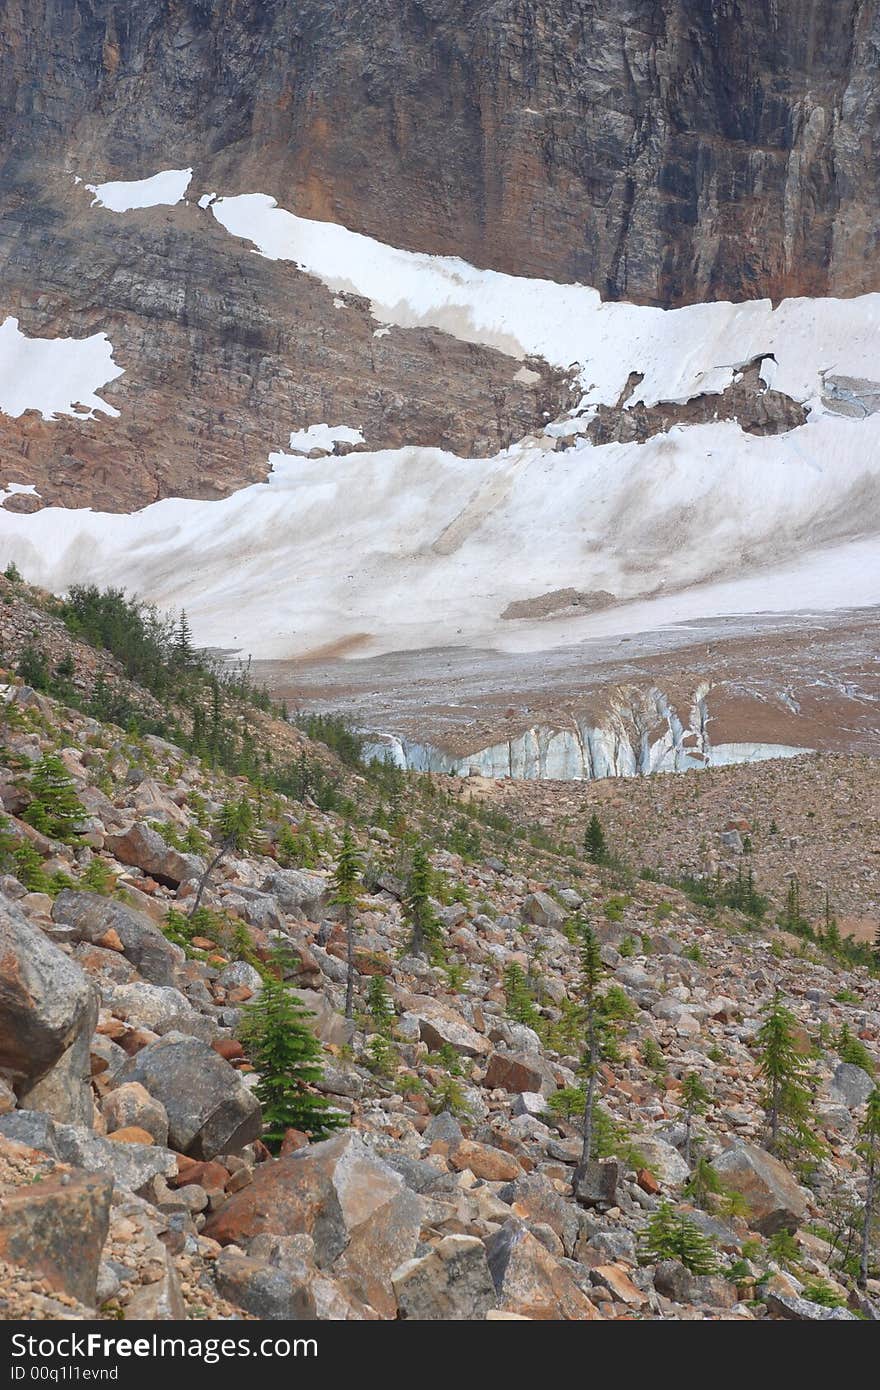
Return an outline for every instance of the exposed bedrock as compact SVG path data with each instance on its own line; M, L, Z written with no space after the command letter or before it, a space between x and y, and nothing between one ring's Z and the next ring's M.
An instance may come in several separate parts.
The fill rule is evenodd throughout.
M876 143L880 89L876 58L880 32L879 0L478 0L299 0L7 0L0 18L0 119L7 162L3 180L40 158L91 160L101 177L132 177L190 163L227 191L262 189L301 214L338 221L397 245L458 255L505 271L582 280L609 296L667 305L707 298L844 294L878 288L878 167L869 152Z

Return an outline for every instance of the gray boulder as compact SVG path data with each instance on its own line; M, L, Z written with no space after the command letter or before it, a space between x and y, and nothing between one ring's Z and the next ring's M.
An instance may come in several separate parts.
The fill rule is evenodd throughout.
M119 1083L138 1082L165 1107L169 1125L169 1144L178 1151L206 1161L222 1153L234 1153L260 1136L262 1128L260 1104L236 1071L210 1047L195 1038L172 1032L139 1051L118 1074Z
M80 940L97 945L109 930L115 931L122 944L124 956L145 980L155 985L165 986L174 984L176 967L185 960L183 951L165 938L157 926L147 917L122 904L94 893L64 890L56 898L52 911L53 921L75 927Z
M329 906L331 898L331 887L326 879L318 874L302 870L277 870L269 875L262 884L262 892L269 894L276 899L279 906L284 913L316 920L325 908Z
M832 1102L854 1109L865 1103L873 1090L875 1083L869 1074L862 1068L855 1064L843 1062L839 1064L834 1073L829 1086L829 1095Z
M487 1312L497 1304L497 1295L488 1262L485 1244L477 1237L461 1234L445 1236L427 1255L410 1259L393 1272L392 1281L398 1305L398 1318L412 1320L484 1320Z
M29 922L14 902L0 895L0 1068L13 1084L21 1100L42 1082L41 1104L61 1119L90 1117L89 1043L97 1021L98 997L95 988L81 968ZM54 1078L49 1073L61 1066Z
M714 1159L714 1167L724 1183L744 1197L748 1208L747 1220L751 1227L768 1236L780 1230L795 1232L806 1211L806 1199L798 1183L782 1163L764 1150L744 1142L738 1142Z
M528 894L523 902L522 911L523 920L534 925L545 927L561 928L566 919L566 911L552 897L542 892Z

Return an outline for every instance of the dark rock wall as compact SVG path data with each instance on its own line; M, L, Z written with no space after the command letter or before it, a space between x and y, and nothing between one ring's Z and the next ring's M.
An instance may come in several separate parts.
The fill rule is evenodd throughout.
M5 155L0 190L26 187L38 164L71 158L103 177L144 175L172 165L193 164L205 186L267 191L300 213L339 221L399 245L462 256L503 270L589 282L607 296L671 305L703 298L855 293L878 287L876 133L878 126L880 0L437 0L6 0L0 15L0 134Z

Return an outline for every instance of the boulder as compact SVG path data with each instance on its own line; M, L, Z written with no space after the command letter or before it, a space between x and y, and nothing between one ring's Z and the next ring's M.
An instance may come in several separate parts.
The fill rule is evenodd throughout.
M295 1281L290 1272L226 1248L219 1254L214 1266L215 1276L218 1292L229 1301L260 1319L269 1320L314 1320L316 1316L315 1300L306 1282Z
M486 1037L476 1032L454 1009L428 996L417 995L407 998L408 1009L402 1017L407 1020L416 1020L418 1027L418 1036L431 1050L436 1051L445 1043L462 1055L474 1057L482 1056L490 1051L490 1042Z
M599 1315L594 1305L578 1286L564 1265L517 1220L512 1219L486 1240L488 1262L499 1304L503 1310L533 1319L556 1320L596 1320Z
M502 1089L512 1093L531 1093L540 1092L546 1096L552 1095L558 1087L550 1067L540 1055L533 1053L514 1053L498 1049L490 1056L483 1084L488 1089Z
M559 929L564 925L567 915L565 909L546 893L538 892L527 895L523 902L522 909L523 920L534 925Z
M90 1308L94 1306L101 1253L107 1236L113 1180L100 1174L74 1172L43 1177L39 1182L7 1193L0 1204L0 1260L24 1268L35 1277L46 1281L51 1288L69 1295Z
M173 1028L178 1019L193 1012L188 1001L181 991L173 987L153 985L142 982L134 982L105 989L105 1002L119 1018L123 1019L133 1026L161 1033Z
M679 1261L667 1260L657 1264L654 1274L654 1285L658 1292L677 1303L701 1305L714 1308L732 1308L740 1297L735 1284L720 1275L694 1275Z
M826 1321L835 1320L857 1320L856 1315L843 1306L829 1307L795 1295L790 1295L777 1291L768 1291L765 1295L765 1302L771 1314L778 1318L792 1320Z
M347 1131L282 1158L259 1165L249 1186L231 1196L209 1219L204 1233L223 1244L243 1245L262 1232L286 1236L305 1232L314 1238L316 1265L343 1283L349 1292L384 1316L393 1317L397 1307L391 1280L392 1272L414 1255L420 1232L423 1207L422 1199L408 1189L401 1176L374 1154L357 1132Z
M458 1172L469 1170L478 1178L488 1181L508 1182L517 1178L522 1172L521 1166L515 1158L504 1151L489 1145L463 1139L449 1155L449 1164Z
M206 867L203 859L195 855L183 853L168 845L159 833L143 823L136 823L121 834L108 837L104 848L120 862L139 869L166 886L176 887L186 880L200 878Z
M616 1205L617 1195L617 1187L620 1177L620 1166L616 1160L592 1161L579 1167L575 1175L573 1189L577 1202L586 1207L607 1210Z
M139 1082L151 1096L162 1104L168 1116L170 1144L176 1149L195 1158L210 1159L221 1153L234 1153L260 1136L262 1129L260 1104L239 1075L213 1048L196 1038L173 1032L141 1049L117 1075L118 1083Z
M167 939L150 919L121 903L94 893L64 890L56 898L52 911L53 921L75 927L79 940L98 946L109 932L116 932L125 958L133 965L144 980L159 986L174 985L176 967L185 960L183 951Z
M593 1283L611 1293L615 1301L629 1307L643 1307L648 1301L647 1295L637 1287L627 1271L615 1263L596 1265L591 1271L591 1278Z
M292 869L274 871L261 884L261 891L274 897L283 913L318 921L323 911L330 905L332 891L331 886L323 876L309 871Z
M44 1113L30 1111L16 1111L0 1118L0 1134L89 1172L111 1176L118 1186L137 1193L158 1175L174 1176L178 1170L175 1155L164 1149L150 1145L131 1143L117 1143L96 1134L82 1126L55 1123Z
M845 1106L849 1109L856 1109L867 1101L875 1086L874 1080L864 1069L855 1064L843 1062L838 1065L829 1084L829 1096L832 1102Z
M62 1118L90 1115L90 1085L89 1042L97 1021L98 997L94 986L82 970L40 931L32 927L19 908L5 896L0 896L0 1067L21 1098L43 1081L42 1103ZM54 1079L48 1075L60 1062L71 1051Z
M558 1192L548 1178L536 1173L521 1176L503 1188L498 1194L502 1201L511 1204L513 1215L524 1221L541 1223L550 1227L561 1241L567 1256L572 1257L578 1238L582 1218L575 1206Z
M672 1144L662 1139L640 1135L635 1142L639 1153L643 1155L648 1168L663 1186L675 1186L686 1182L690 1174L689 1167L683 1158Z
M458 1234L444 1237L427 1255L404 1262L391 1276L397 1301L399 1318L411 1320L484 1320L487 1312L496 1305L497 1297L484 1244L478 1237Z
M130 1127L141 1129L151 1136L154 1142L161 1145L167 1145L169 1127L167 1114L163 1105L146 1091L138 1082L126 1082L106 1095L101 1107L108 1134Z
M747 1220L750 1227L768 1236L780 1230L795 1232L806 1211L806 1201L802 1190L788 1170L780 1161L762 1149L745 1142L738 1142L714 1159L714 1167L724 1183L745 1198L748 1208Z
M265 1270L269 1267L281 1271L294 1291L294 1295L303 1312L303 1318L331 1321L376 1319L378 1315L348 1293L343 1286L318 1269L314 1262L314 1242L309 1235L279 1236L263 1233L249 1243L247 1254ZM243 1279L244 1271L239 1269L236 1281L239 1295L248 1301L239 1304L254 1312L253 1304L259 1299L266 1308L273 1289L265 1275ZM228 1297L236 1302L228 1264L224 1269Z

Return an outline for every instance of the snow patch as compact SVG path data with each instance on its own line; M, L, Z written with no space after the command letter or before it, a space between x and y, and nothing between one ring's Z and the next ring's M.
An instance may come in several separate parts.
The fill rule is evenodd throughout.
M272 197L258 193L219 198L212 206L213 215L231 234L251 241L265 257L293 263L322 280L332 290L353 292L371 299L373 315L384 324L438 327L464 340L493 345L520 357L534 354L561 368L577 365L584 390L583 404L616 403L632 371L645 375L626 404L688 401L697 395L724 391L744 361L776 358L775 388L821 411L820 372L824 369L870 377L876 370L880 293L847 300L788 299L774 309L769 299L741 303L715 302L671 310L602 301L596 289L478 269L459 259L400 250L335 224L301 218L279 207ZM768 386L770 365L765 361L762 371Z
M360 430L346 426L331 426L324 423L311 426L304 430L292 432L290 436L289 447L298 453L308 453L316 448L329 454L334 452L336 443L361 444L365 442L364 437Z
M9 317L0 326L0 412L17 419L28 410L38 410L47 421L58 415L70 415L83 420L93 418L96 410L116 418L120 413L95 394L98 389L122 375L124 369L113 362L113 346L105 334L99 333L83 339L62 338L50 339L28 337L20 331L17 319Z
M193 168L181 170L165 170L145 179L130 181L113 181L95 185L86 185L87 190L95 195L92 204L119 213L158 206L173 206L183 200L192 178Z

